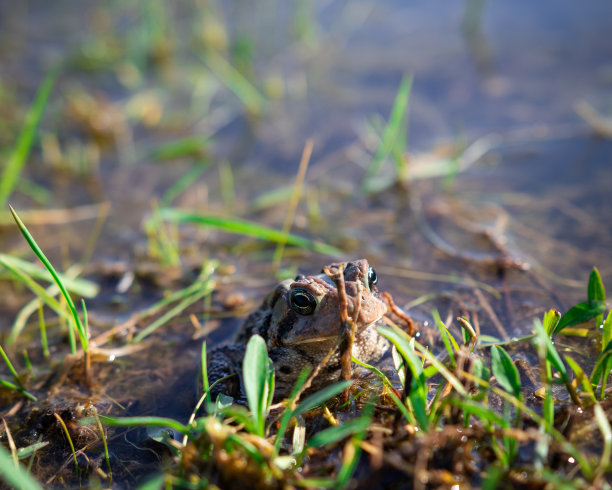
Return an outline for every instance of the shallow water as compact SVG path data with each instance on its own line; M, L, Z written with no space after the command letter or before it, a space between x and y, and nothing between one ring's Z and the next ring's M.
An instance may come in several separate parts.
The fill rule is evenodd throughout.
M172 204L212 214L230 214L281 229L287 205L256 207L256 199L276 188L291 186L306 139L313 138L314 150L305 183L306 195L294 221L293 232L328 242L345 249L346 258L367 257L379 272L380 284L419 321L425 338L438 342L430 327L432 309L438 309L444 321L469 312L482 333L505 339L530 333L534 319L553 306L563 311L585 298L588 272L597 265L606 284L612 284L612 194L612 142L598 137L574 109L583 100L605 116L611 114L612 52L609 35L612 4L602 0L583 4L567 1L494 3L476 2L299 2L267 1L255 11L242 2L200 3L177 2L165 7L169 55L152 58L140 51L157 13L141 10L139 4L85 6L76 1L47 2L0 3L0 80L7 110L0 118L6 130L0 138L4 156L10 150L25 112L45 71L59 60L64 63L41 125L40 135L55 134L65 156L70 145L95 145L98 153L79 170L55 167L45 146L36 145L23 175L51 192L42 203L18 192L10 200L19 210L65 208L108 202L111 208L85 273L103 286L101 295L87 303L97 333L159 299L165 290L186 285L204 258L217 258L237 268L233 281L214 298L214 305L232 292L243 293L247 301L239 316L256 306L275 281L271 248L237 235L182 229L179 238L183 269L170 273L149 255L143 223L167 190L201 160L211 164ZM106 394L121 401L130 383L131 412L183 417L188 413L200 345L185 314L147 350L127 357L106 384ZM386 121L403 75L415 77L410 98L408 183L367 197L359 184L377 144L370 122ZM239 100L210 74L197 38L211 18L224 28L231 46L242 40L258 87L273 85L285 93L258 117L247 114ZM100 211L95 209L88 219L30 226L40 245L58 265L79 262ZM162 143L193 135L211 140L204 152L170 161L154 161L155 149ZM313 273L335 259L303 251L288 251L282 265ZM6 332L28 294L7 284L0 326ZM1 252L25 254L20 237L5 219L0 230ZM208 337L210 346L229 338L240 321L230 313ZM224 195L219 176L223 161L231 165L235 197ZM75 116L74 105L84 93L95 99L89 114ZM138 277L126 294L115 291L120 278L134 270ZM466 148L457 175L452 177L457 149ZM140 69L140 80L129 82L130 67ZM108 273L109 263L119 265L118 272ZM389 161L382 174L393 176Z

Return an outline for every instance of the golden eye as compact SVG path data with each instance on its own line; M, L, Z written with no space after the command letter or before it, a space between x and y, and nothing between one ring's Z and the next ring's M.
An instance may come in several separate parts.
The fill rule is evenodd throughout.
M302 315L309 315L313 314L315 310L317 305L317 301L313 294L309 290L298 288L296 288L291 291L290 296L290 305L293 310Z
M369 266L367 274L368 281L368 285L370 289L378 282L377 274L373 267Z

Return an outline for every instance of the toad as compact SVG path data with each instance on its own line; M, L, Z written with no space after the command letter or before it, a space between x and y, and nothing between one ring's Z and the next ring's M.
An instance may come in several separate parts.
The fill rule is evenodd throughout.
M211 400L215 400L218 394L223 393L237 399L244 399L244 389L242 383L242 363L249 338L257 333L265 340L269 356L275 366L275 401L287 397L304 368L314 369L336 344L342 328L340 317L338 290L334 283L325 273L310 276L298 275L295 280L283 280L267 295L259 309L251 314L240 328L232 344L215 348L209 352L207 364L210 385L219 379L233 374L211 390ZM388 307L381 297L376 286L378 276L365 258L344 263L344 274L348 315L355 320L355 336L351 353L362 362L376 363L389 348L389 342L376 332L376 324L386 312ZM337 350L313 380L310 390L316 390L339 380L341 369L339 354ZM332 264L327 268L332 269L340 264Z

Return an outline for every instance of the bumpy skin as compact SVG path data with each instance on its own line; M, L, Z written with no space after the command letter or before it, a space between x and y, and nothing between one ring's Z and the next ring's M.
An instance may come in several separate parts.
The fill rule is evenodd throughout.
M242 363L247 342L252 335L259 334L266 342L269 356L275 365L275 401L288 396L303 368L308 366L312 369L319 364L336 342L341 329L337 288L331 279L324 274L313 276L298 276L295 281L285 280L266 296L260 308L249 316L239 330L233 344L216 348L209 352L207 366L210 383L231 374L235 375L220 383L211 392L211 399L215 400L219 393L227 394L238 400L243 399L244 390L242 384ZM387 305L380 297L375 285L371 283L370 267L366 259L345 263L345 279L348 315L356 320L356 333L353 346L353 356L367 363L377 362L389 348L388 342L376 333L375 324L387 311ZM340 372L340 360L337 352L313 381L312 389L319 389L338 380ZM311 293L307 296L316 300L316 307L308 314L295 305L295 294ZM356 317L354 312L356 303L359 307ZM330 264L329 269L339 264Z

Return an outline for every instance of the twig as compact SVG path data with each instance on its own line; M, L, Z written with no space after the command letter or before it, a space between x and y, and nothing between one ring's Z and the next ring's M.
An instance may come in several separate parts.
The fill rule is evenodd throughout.
M391 295L387 292L382 292L383 296L388 303L389 308L393 314L397 316L400 319L404 321L408 330L408 335L413 336L416 334L417 330L411 317L409 316L402 310L396 305Z
M344 264L340 264L331 270L326 266L323 271L336 285L338 292L338 303L341 325L341 329L339 337L339 344L341 367L341 380L350 380L352 376L351 358L356 326L355 318L356 320L361 304L361 291L358 289L352 317L348 317L348 302L346 294L346 288L344 276ZM343 393L344 402L349 401L349 388L346 388Z

